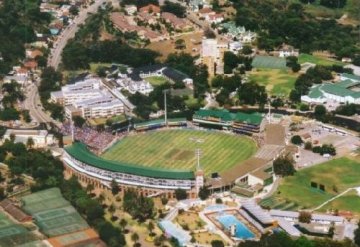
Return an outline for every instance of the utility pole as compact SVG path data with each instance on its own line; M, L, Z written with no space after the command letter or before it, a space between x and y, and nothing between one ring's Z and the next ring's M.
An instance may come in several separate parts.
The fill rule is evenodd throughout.
M164 97L164 104L165 120L165 126L166 126L168 125L167 120L167 93L169 90L170 89L165 89L164 91L163 89Z

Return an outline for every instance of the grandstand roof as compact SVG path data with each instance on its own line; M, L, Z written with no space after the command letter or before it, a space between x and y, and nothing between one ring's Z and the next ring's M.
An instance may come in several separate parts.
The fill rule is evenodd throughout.
M259 125L262 121L263 117L258 113L245 113L241 112L235 113L231 113L227 110L224 109L220 110L215 110L199 109L201 110L195 112L194 116L203 118L207 117L211 117L220 118L222 121L229 122L233 121L238 122L245 122L250 124Z
M135 128L139 127L143 127L148 126L159 124L165 124L165 120L163 119L157 119L153 120L144 122L136 123L134 125ZM167 119L168 123L179 122L187 121L186 118L174 118L170 119Z
M280 227L287 233L291 236L296 237L297 237L301 236L301 232L289 222L285 220L280 218L276 218L277 221Z
M136 175L140 176L157 178L172 179L194 179L194 174L192 171L180 170L171 170L156 168L151 168L128 163L122 162L112 161L103 159L95 155L89 151L85 144L78 142L72 143L72 145L65 147L66 152L68 153L76 159L82 162L95 167L106 170L123 173Z

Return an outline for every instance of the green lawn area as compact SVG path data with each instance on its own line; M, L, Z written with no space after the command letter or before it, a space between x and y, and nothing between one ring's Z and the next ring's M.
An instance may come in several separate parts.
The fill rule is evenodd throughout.
M274 202L268 203L270 207L275 207L277 202L295 203L298 208L313 208L340 193L348 188L353 187L360 186L360 163L351 159L343 157L338 159L333 160L311 167L299 171L293 176L285 178L281 183L277 191L271 199ZM357 212L360 212L360 198L355 196L353 193L333 201L333 206L340 210L349 210ZM325 192L321 191L310 186L311 182L325 185ZM326 206L323 210L327 207L332 207L331 204ZM348 201L346 198L350 199L352 201ZM353 202L352 199L356 199ZM286 204L283 204L282 207Z
M288 96L290 92L294 87L295 82L298 75L297 73L294 73L289 70L285 69L257 69L250 72L249 78L254 81L260 84L265 86L268 92L274 95L283 96Z
M147 81L153 86L158 86L163 84L169 81L164 77L162 76L154 76L145 78L143 78Z
M308 54L300 54L298 58L299 63L301 64L306 62L313 63L319 65L330 66L334 64L339 65L344 65L344 63L340 62L340 61L328 59L321 57Z
M339 209L347 211L351 211L357 214L358 215L360 215L360 197L355 190L353 190L340 197L331 202L322 208L321 211L325 211L329 209Z
M238 164L247 159L255 153L257 149L255 142L248 137L242 136L231 135L219 132L211 131L183 130L164 130L160 131L154 131L127 137L117 143L102 155L103 158L107 159L120 161L152 167L186 170L192 170L196 169L195 149L200 148L202 153L201 156L201 165L207 175L213 172L221 172L230 168ZM198 144L190 139L193 138L201 138L203 143Z

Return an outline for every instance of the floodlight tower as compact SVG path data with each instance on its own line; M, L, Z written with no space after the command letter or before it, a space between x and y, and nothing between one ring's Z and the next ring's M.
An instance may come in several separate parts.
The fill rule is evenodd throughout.
M169 89L165 89L163 90L164 96L164 111L165 115L164 113L165 121L165 126L169 125L167 123L167 92L169 92Z

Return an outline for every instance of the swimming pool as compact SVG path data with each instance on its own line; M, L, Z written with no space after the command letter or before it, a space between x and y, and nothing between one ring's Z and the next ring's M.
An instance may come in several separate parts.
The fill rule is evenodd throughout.
M215 218L227 229L225 230L230 230L231 225L235 225L236 227L235 237L241 239L250 239L255 237L255 235L240 221L233 215L228 214L222 215L221 215Z

